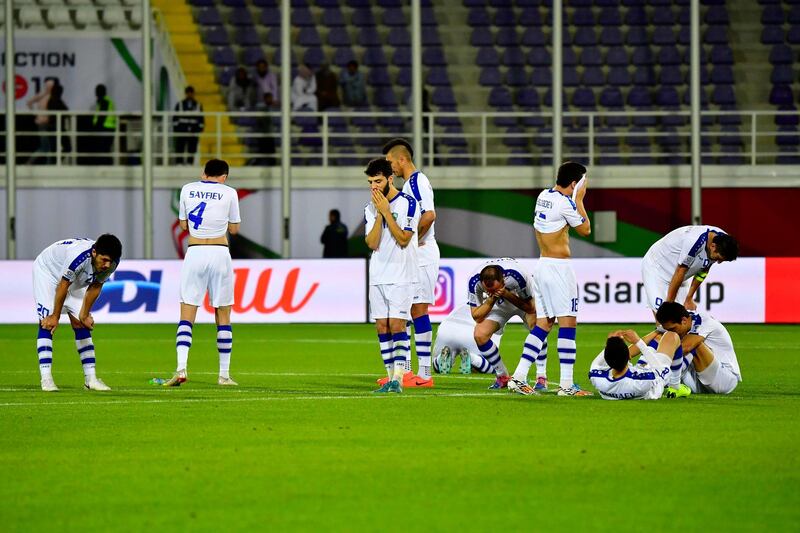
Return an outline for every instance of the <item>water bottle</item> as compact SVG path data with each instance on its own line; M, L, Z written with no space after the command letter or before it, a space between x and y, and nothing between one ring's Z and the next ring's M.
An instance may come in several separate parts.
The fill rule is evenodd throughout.
M149 384L154 385L162 385L168 380L166 380L162 378L159 378L155 377L157 378L152 378L149 380Z

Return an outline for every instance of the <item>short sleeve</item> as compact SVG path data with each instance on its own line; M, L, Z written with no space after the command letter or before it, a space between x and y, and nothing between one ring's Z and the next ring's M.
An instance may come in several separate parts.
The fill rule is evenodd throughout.
M427 177L423 180L416 176L411 182L411 191L414 198L417 202L420 210L420 215L428 211L435 211L434 202L434 195L433 190Z
M81 250L78 255L71 256L64 265L62 269L62 277L68 281L73 282L76 280L78 272L86 266L87 259L91 258L91 248L87 250Z
M406 197L407 204L407 208L402 219L402 224L399 224L404 231L411 231L416 233L418 225L419 217L418 209L419 209L417 201L410 197Z
M560 214L572 228L579 226L585 222L585 220L577 210L576 204L568 197L564 196L561 200L560 210Z
M365 207L365 230L368 235L375 224L376 218L375 214L371 208L370 209L371 204L367 204Z
M688 267L692 265L705 243L707 233L705 233L695 240L687 239L683 241L680 252L679 259L679 264Z
M480 283L480 278L479 274L475 274L470 280L468 286L468 295L467 302L470 307L478 307L482 302L478 292L482 290Z
M236 190L232 190L232 198L230 204L228 219L229 223L239 224L241 221L239 205L238 194Z
M179 212L178 216L179 220L187 220L187 217L185 203L185 195L184 190L186 189L181 189L179 200Z

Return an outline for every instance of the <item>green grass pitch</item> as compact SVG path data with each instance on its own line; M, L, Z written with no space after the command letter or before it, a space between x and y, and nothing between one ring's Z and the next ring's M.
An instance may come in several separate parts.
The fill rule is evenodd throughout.
M383 375L373 328L367 325L235 325L232 375L241 387L224 390L216 386L217 360L213 325L196 325L187 385L170 390L147 384L150 377L170 375L174 365L174 325L99 325L94 333L99 376L115 390L107 394L82 391L82 374L69 327L62 322L54 345L54 377L62 392L51 394L40 392L33 326L0 326L1 359L0 378L0 531L168 530L363 530L476 531L512 530L629 531L694 531L795 530L800 522L800 395L800 326L730 326L745 379L731 396L694 396L683 401L611 402L594 398L522 397L486 390L490 376L438 376L434 390L406 390L402 396L376 397L374 379ZM612 326L584 325L578 327L578 381L588 387L587 368ZM525 331L510 325L500 351L509 367L516 366ZM550 374L557 376L557 357L550 357Z

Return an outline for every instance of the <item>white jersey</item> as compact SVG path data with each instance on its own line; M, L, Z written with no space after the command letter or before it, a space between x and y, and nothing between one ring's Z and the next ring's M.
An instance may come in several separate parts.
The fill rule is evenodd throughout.
M87 238L75 238L59 241L49 246L38 255L35 262L39 269L47 274L51 279L57 283L63 278L71 282L70 291L88 287L91 283L105 283L118 266L114 263L109 271L101 273L96 273L92 265L92 251L95 241Z
M741 382L741 374L731 337L725 327L717 320L706 311L691 312L693 324L689 333L698 335L704 337L704 342L709 349L713 352L715 359L718 359L722 365L728 366Z
M180 196L179 211L179 220L188 220L188 227L190 235L197 238L213 238L226 235L229 223L241 223L238 198L236 190L224 184L211 181L196 181L183 186Z
M628 368L625 374L619 378L613 378L611 369L606 362L603 351L594 359L590 367L589 377L592 384L598 391L602 398L610 400L639 399L658 399L662 396L669 374L671 361L669 357L658 353L650 346L646 346L637 365L628 364Z
M721 229L711 226L686 226L675 229L663 237L651 246L645 255L644 261L648 262L649 268L655 268L658 277L664 280L671 280L676 268L681 265L688 268L683 280L688 280L702 270L709 270L711 263L706 248L709 230L718 233L725 233Z
M554 189L546 189L541 192L537 198L535 209L534 222L534 228L541 233L554 233L562 229L567 225L574 227L579 226L585 222L585 218L578 212L575 202L568 196Z
M417 282L419 266L416 253L417 248L410 243L402 248L391 233L384 220L379 244L377 249L372 252L369 265L369 285L412 283ZM399 192L389 203L391 213L400 228L405 231L413 231L412 242L416 237L420 214L417 203L411 196ZM365 228L367 235L372 230L377 218L377 210L371 201L365 207Z
M417 202L420 212L420 216L428 211L435 211L434 198L434 193L429 180L426 175L419 171L415 171L404 184L402 192L414 198ZM440 254L438 246L435 237L435 220L424 236L414 243L419 247L417 252L419 265L424 266L435 264L438 265Z
M468 305L472 307L478 307L488 298L488 294L480 279L480 273L486 266L493 265L499 265L502 269L505 288L516 295L523 300L528 300L532 298L531 276L524 270L519 262L512 258L500 258L498 259L489 261L480 266L469 279L468 288ZM499 299L495 304L496 307L500 307L505 303L517 309L513 304L507 303L503 299Z

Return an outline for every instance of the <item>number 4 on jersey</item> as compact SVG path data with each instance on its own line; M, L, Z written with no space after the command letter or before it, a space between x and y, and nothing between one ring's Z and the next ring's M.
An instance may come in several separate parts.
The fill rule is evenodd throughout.
M193 209L189 212L187 217L189 221L193 223L193 229L197 229L202 224L203 218L203 214L206 207L206 202L201 202Z

